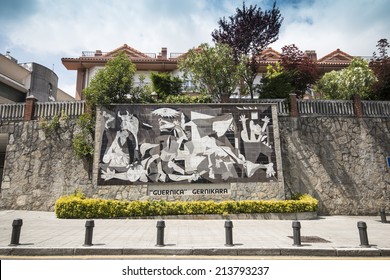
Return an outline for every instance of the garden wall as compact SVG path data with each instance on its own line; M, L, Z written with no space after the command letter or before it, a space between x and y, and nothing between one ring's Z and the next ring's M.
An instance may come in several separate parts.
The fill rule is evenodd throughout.
M371 214L376 215L383 206L390 211L390 171L386 161L390 153L390 118L318 117L301 117L297 118L283 117L279 118L282 153L286 193L293 192L309 193L320 201L320 212L326 214L349 214L356 215Z

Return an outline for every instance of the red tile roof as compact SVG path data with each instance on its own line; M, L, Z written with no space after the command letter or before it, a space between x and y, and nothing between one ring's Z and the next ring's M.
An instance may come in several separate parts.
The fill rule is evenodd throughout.
M348 63L348 64L352 61L354 57L344 52L339 49L336 49L336 50L326 55L317 61L319 62L330 63L328 62L335 63L340 63L340 64L344 63Z

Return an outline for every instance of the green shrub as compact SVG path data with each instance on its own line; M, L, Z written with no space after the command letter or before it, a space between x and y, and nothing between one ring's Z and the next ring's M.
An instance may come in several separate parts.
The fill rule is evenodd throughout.
M161 101L164 103L172 103L191 104L208 103L212 103L212 101L213 101L211 96L203 94L200 94L196 96L191 96L183 94L179 95L169 95L164 99Z
M78 218L82 219L95 218L115 218L162 215L180 215L203 214L218 214L222 215L233 214L276 213L284 213L307 212L317 211L318 207L318 201L314 198L306 194L300 195L298 199L294 200L261 200L227 201L218 202L210 201L178 201L170 202L162 200L158 201L130 201L108 200L96 198L87 198L78 192L74 194L60 197L56 202L55 207L55 213L58 218Z

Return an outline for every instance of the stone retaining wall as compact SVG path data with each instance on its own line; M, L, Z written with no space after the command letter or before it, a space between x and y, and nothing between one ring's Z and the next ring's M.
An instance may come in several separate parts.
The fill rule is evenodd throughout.
M380 208L385 207L389 212L390 208L390 171L386 163L386 157L390 155L390 119L370 118L320 117L302 117L298 118L279 118L280 126L282 156L285 181L286 193L296 192L309 193L320 201L320 214L348 214L357 215L370 214L377 215Z
M248 183L230 183L230 193L222 195L196 195L179 197L184 200L207 199L219 200L230 199L275 199L282 198L296 192L309 193L320 201L320 214L349 214L356 215L371 214L376 215L380 207L385 207L387 212L390 211L390 176L389 169L386 165L386 157L390 155L390 119L370 118L359 119L355 118L309 117L292 118L279 116L279 126L285 187L283 188L277 181L266 184ZM88 196L119 199L159 199L174 200L178 198L174 196L148 196L148 185L107 186L96 186L93 179L95 175L89 173L87 164L73 155L72 140L75 129L75 121L62 122L60 129L51 135L46 135L39 125L39 121L20 122L0 125L0 133L9 133L9 143L7 147L1 192L0 209L53 210L55 201L59 196L72 193L76 190L81 190Z
M50 135L46 135L44 131L40 127L39 121L24 122L10 123L6 125L2 125L0 133L9 133L9 142L6 152L6 157L1 188L1 193L0 208L6 209L41 210L45 211L52 210L56 199L63 194L69 194L79 189L91 195L93 189L92 184L87 171L88 169L83 161L76 158L73 153L72 142L75 124L73 120L62 123L60 129L56 132Z

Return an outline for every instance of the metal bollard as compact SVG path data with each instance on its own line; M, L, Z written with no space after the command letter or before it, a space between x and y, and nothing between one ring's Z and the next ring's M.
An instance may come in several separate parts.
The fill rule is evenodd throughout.
M156 246L160 246L161 247L165 246L164 243L164 235L165 221L161 220L162 221L157 221L157 226L156 224L157 230L157 242Z
M86 229L85 232L85 241L83 245L84 246L90 246L94 245L92 243L93 232L94 224L94 220L87 220L85 224Z
M300 231L301 225L299 221L294 221L292 222L293 234L293 246L302 246L301 243L301 236Z
M360 242L360 246L363 247L370 247L368 240L367 231L367 226L365 222L361 221L360 220L357 224L357 226L359 230Z
M380 210L381 222L383 223L387 223L386 215L385 210L386 209L382 208Z
M13 246L20 245L19 241L20 239L21 228L23 224L23 220L21 219L15 219L14 221L13 219L12 228L11 241L9 245L9 246Z
M225 237L226 241L225 246L234 246L233 243L233 225L232 221L228 220L226 221L225 222L225 226L224 224L225 230Z

